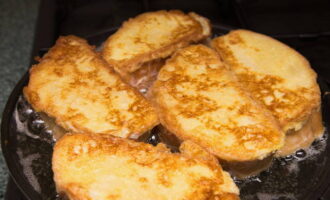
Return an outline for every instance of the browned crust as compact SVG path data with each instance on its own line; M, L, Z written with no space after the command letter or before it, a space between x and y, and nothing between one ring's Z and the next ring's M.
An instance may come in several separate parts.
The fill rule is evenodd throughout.
M275 113L276 106L274 107L266 106L270 111L279 121L282 128L287 132L291 131L296 123L300 123L304 124L313 112L320 107L320 90L318 85L316 81L317 74L313 71L307 59L300 54L292 48L268 36L246 30L234 30L227 35L233 35L233 39L229 41L233 44L240 44L244 45L244 42L239 36L240 33L250 33L257 34L276 42L287 50L287 51L296 56L299 57L304 64L301 67L309 73L310 77L315 80L315 84L307 90L314 91L310 93L310 98L297 102L305 105L299 108L299 112L296 112L294 116L289 118L281 113ZM224 39L225 36L221 36L212 40L211 45L219 54L222 59L228 66L228 68L232 68L236 66L241 66L240 61L236 59L233 55L233 53L225 43ZM252 92L253 99L260 101L254 95L253 91L248 88L244 88ZM307 92L303 90L301 91L296 91L296 96L297 94ZM297 110L298 105L291 109ZM262 82L258 85L262 88ZM258 49L255 50L258 51Z
M220 158L224 160L231 161L247 161L251 160L262 159L283 146L285 135L281 130L278 122L266 108L260 103L254 100L249 93L244 90L242 85L234 81L233 84L242 94L242 96L250 101L252 105L258 108L260 113L265 116L264 120L268 123L272 125L273 131L275 131L277 135L273 135L273 139L277 140L272 147L270 147L268 152L259 156L256 148L253 152L247 151L238 151L237 149L228 150L227 152L221 151L213 144L208 143L206 140L195 137L193 133L188 133L182 129L180 124L176 120L176 116L172 114L171 110L168 110L165 105L159 102L161 92L160 88L163 88L163 83L156 81L153 85L151 89L151 99L157 111L161 124L165 126L169 131L173 133L182 140L189 140L193 141L206 149L213 154ZM172 58L167 60L167 64L171 62L179 55L180 51L184 51L185 49L176 52L172 57ZM204 46L202 45L195 45L198 46ZM164 66L161 71L165 68ZM220 63L220 57L219 60Z
M54 109L49 105L45 105L41 103L38 94L33 90L35 89L33 86L35 78L42 78L40 77L32 77L33 74L40 70L39 65L46 64L50 61L63 62L67 62L65 58L62 57L66 54L62 51L68 51L67 55L74 53L78 56L80 52L73 48L71 49L67 49L66 43L70 41L78 42L80 46L86 50L94 57L93 60L98 67L103 69L107 71L111 74L116 76L120 81L121 79L113 70L108 64L108 63L101 58L101 56L93 51L94 48L88 45L87 41L81 38L75 36L69 35L71 36L60 37L56 43L42 59L39 64L33 65L30 70L30 80L28 86L23 88L23 93L26 99L37 112L44 112L51 117L55 119L56 123L68 130L75 131L79 130L80 132L91 133L95 133L95 130L91 130L87 128L82 126L74 121L70 121L69 124L67 123L68 119L55 109ZM159 122L156 114L154 109L144 97L134 88L127 84L124 84L125 89L133 91L136 96L148 109L144 117L148 118L145 122L145 126L138 126L140 127L133 126L129 135L130 136L134 133L135 137L142 134L158 124ZM101 132L104 134L112 134L116 135L118 133L115 131L109 131L107 132Z
M230 193L226 193L221 195L220 194L219 200L239 200L240 199L239 196L238 196L235 194Z
M111 53L111 41L116 40L117 34L126 31L126 27L134 20L142 20L145 16L150 14L152 12L148 12L142 14L123 23L122 27L114 34L107 39L105 43L102 51L102 55L105 60L114 67L117 72L123 75L129 72L133 72L141 67L142 64L148 61L161 58L165 58L169 56L178 49L189 45L190 43L199 41L208 37L210 35L203 35L202 27L198 21L192 17L189 17L189 19L195 22L195 28L188 34L183 37L179 38L171 43L163 46L164 47L151 51L151 52L138 55L131 59L119 60L109 59L108 57ZM166 10L160 10L162 11L153 12L159 14L163 14L167 13L175 15L188 16L181 11L177 10L164 11Z
M203 31L200 36L197 37L197 40L202 40L207 38L211 36L212 28L212 26L210 20L205 17L201 16L194 12L189 12L188 15L198 22L201 26ZM196 41L194 42L199 42L197 41Z
M161 105L155 102L154 106L156 107L160 122L163 125L171 132L175 134L181 140L191 140L200 145L206 149L211 153L224 160L229 161L237 161L241 162L259 159L262 159L266 157L270 154L278 149L283 146L284 140L284 133L282 136L279 143L278 147L274 148L264 155L260 155L256 156L254 152L241 152L238 154L236 154L236 150L233 149L232 152L225 152L217 150L215 146L206 142L205 140L196 138L192 135L187 134L183 129L181 129L179 124L174 120L175 116L171 114L171 112L167 110ZM269 116L266 112L264 113L270 117L269 119L273 124L279 128L277 121L271 116ZM153 93L152 96L157 96L152 89ZM153 99L154 102L158 100Z
M90 181L85 179L69 183L65 178L72 175L72 171L67 171L66 166L70 166L80 164L85 167L88 167L88 162L91 162L99 156L116 156L114 157L129 159L129 163L135 163L144 168L149 168L156 171L160 174L176 172L192 166L204 166L210 169L214 173L210 178L202 177L191 177L189 184L191 188L188 193L185 199L196 199L200 200L213 199L239 199L238 195L221 191L219 185L223 184L223 179L222 170L219 164L208 160L206 162L200 158L196 159L188 153L196 147L200 151L199 147L189 144L186 145L186 153L171 153L165 146L161 144L155 147L149 144L137 142L126 139L114 137L109 135L85 134L74 133L74 134L68 133L55 144L52 162L52 168L54 172L54 178L56 185L57 191L67 194L71 199L91 199L88 186ZM114 194L109 194L108 199L122 199ZM169 187L171 183L166 182L154 183L151 184L164 184L163 187ZM146 180L139 179L139 181L147 183ZM100 159L95 162L102 162ZM192 154L201 154L196 152ZM207 157L212 155L205 155ZM89 180L93 182L94 180Z

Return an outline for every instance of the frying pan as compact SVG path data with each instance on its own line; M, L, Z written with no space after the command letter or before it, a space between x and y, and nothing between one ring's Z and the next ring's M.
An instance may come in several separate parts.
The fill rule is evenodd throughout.
M14 89L11 94L6 105L3 115L1 127L1 142L3 154L9 170L10 174L14 181L27 198L33 200L50 199L60 199L55 190L55 185L53 181L53 174L51 168L51 161L53 142L50 132L46 130L43 123L38 123L40 119L37 113L33 112L22 96L22 89L28 82L28 72L26 72ZM327 131L320 140L315 141L307 151L301 150L294 155L279 159L274 159L273 163L269 169L263 172L258 175L244 180L234 179L240 188L242 200L252 200L256 199L269 200L277 199L282 200L290 199L309 200L330 199L330 192L326 190L330 187L330 142ZM322 94L322 106L323 122L328 130L330 126L330 102L329 89L326 82L319 78L318 82L321 88ZM87 38L90 44L98 46L110 35L117 29L115 27L104 32L89 36ZM216 36L227 33L231 28L218 25L214 25L212 30ZM159 142L156 135L152 135L145 140L153 144ZM40 50L39 55L40 57L46 50Z

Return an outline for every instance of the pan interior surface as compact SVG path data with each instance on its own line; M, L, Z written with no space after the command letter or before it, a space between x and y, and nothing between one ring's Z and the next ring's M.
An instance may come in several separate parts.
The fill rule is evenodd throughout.
M28 83L28 72L16 86L9 99L4 112L2 121L1 138L3 153L11 175L18 186L27 198L35 200L40 199L60 199L56 192L51 167L52 148L54 144L54 140L52 131L47 123L42 120L40 114L34 112L30 105L26 102L22 95L22 88ZM327 130L324 135L313 143L309 149L297 151L295 154L282 158L275 158L270 168L256 176L245 179L234 178L241 191L240 196L242 200L251 200L255 199L266 200L278 199L285 200L305 199L307 200L318 199L329 185L330 179L330 160L328 133ZM322 108L324 125L329 129L329 99L328 94L329 90L326 83L321 80L318 81L322 91ZM162 137L158 137L160 133L156 131L152 131L143 141L154 144L162 141ZM104 39L104 33L99 36L93 36L91 41L93 45L100 45ZM219 26L213 26L213 32L217 35L221 35L229 31Z

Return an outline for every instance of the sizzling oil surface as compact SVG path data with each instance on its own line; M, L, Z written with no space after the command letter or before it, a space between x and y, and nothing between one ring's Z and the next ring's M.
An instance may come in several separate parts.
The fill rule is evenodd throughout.
M248 161L244 162L221 162L221 163L224 168L229 170L231 174L240 179L245 179L254 176L258 175L261 172L266 170L271 166L273 159L273 155L271 155L261 160Z

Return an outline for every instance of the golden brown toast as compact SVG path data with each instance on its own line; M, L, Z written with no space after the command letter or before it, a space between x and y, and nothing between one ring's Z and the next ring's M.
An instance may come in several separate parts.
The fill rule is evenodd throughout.
M122 27L114 34L108 38L104 45L102 54L104 59L109 63L114 66L114 69L121 74L132 72L140 68L143 63L156 59L165 58L169 56L179 48L184 47L193 42L196 42L206 38L211 34L211 29L209 21L205 18L194 13L184 14L183 12L176 10L167 11L163 10L160 11L144 13L123 23Z
M218 159L211 154L205 149L193 142L189 140L187 140L182 142L179 149L181 153L182 154L186 157L193 159L198 159L198 160L210 165L211 166L216 166L220 165ZM221 197L222 197L221 200L230 199L239 199L237 195L238 193L239 195L239 190L237 186L236 186L228 172L224 171L222 171L223 177L223 183L219 186L221 191L224 193Z
M102 58L94 52L92 47L84 40L74 36L68 36L59 38L55 45L41 60L39 64L33 66L30 71L30 79L28 85L24 89L24 94L28 101L36 111L45 113L56 120L59 125L68 130L74 131L109 134L122 137L130 137L135 138L159 123L154 109L144 97L124 82L120 78Z
M226 68L215 51L203 45L193 45L177 51L167 62L160 71L156 81L152 87L151 92L161 123L170 131L178 136L181 140L192 140L223 160L232 161L245 161L258 159L262 159L273 152L278 149L283 145L284 135L274 117L260 104L255 101L250 97L236 80L234 75Z
M57 192L66 194L71 200L127 200L184 200L188 199L195 200L202 200L217 199L222 200L229 199L233 200L238 199L239 190L229 175L223 171L221 167L217 162L213 162L214 158L204 158L212 155L202 152L205 151L193 143L189 143L182 147L184 153L172 153L162 143L155 147L149 144L137 142L127 139L115 137L109 135L91 134L67 134L56 143L54 150L52 161L52 165ZM190 156L191 154L197 155L197 159ZM188 153L191 151L195 153Z
M263 103L279 121L281 126L285 132L295 131L300 130L312 113L320 109L320 91L316 79L317 75L311 68L309 62L301 55L293 49L278 41L270 37L250 31L244 30L235 30L226 35L217 38L212 41L212 47L216 49L220 56L228 67L236 74L239 80L252 95L256 99Z

